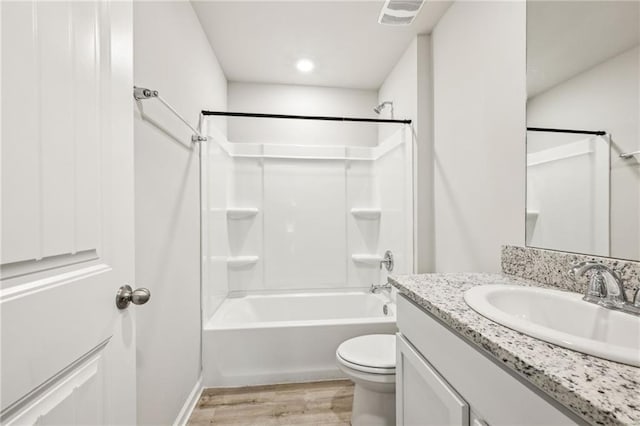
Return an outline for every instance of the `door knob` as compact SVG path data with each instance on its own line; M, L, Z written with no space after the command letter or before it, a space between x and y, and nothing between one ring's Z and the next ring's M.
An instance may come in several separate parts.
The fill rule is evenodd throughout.
M133 291L130 285L122 285L118 290L116 296L116 306L120 309L126 309L130 303L137 305L141 305L146 303L150 299L151 295L150 291L146 288L139 288Z

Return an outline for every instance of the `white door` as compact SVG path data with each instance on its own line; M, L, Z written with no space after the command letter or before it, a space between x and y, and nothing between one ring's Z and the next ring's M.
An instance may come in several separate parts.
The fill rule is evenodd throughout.
M0 284L1 354L1 420L3 424L134 424L136 416L135 392L135 316L132 307L120 311L115 304L115 293L122 284L133 284L133 165L132 92L132 4L120 2L0 2L2 40L1 223Z

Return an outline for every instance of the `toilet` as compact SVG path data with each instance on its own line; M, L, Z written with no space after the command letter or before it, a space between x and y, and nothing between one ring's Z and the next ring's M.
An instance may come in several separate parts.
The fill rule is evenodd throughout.
M360 336L347 340L340 345L335 353L338 367L355 383L351 422L352 426L395 426L395 380L396 352L395 335L382 334Z

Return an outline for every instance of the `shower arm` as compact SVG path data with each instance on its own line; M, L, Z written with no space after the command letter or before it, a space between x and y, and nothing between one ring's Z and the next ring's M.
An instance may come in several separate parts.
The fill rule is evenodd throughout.
M134 86L133 94L135 99L139 101L152 98L156 98L179 119L188 127L195 133L191 137L192 142L198 142L207 141L207 137L202 135L200 131L199 131L193 126L180 114L168 103L160 96L157 90L152 90L147 88L143 88Z
M393 119L394 115L394 106L392 101L385 101L383 102L374 108L374 112L376 112L376 114L380 114L385 107L385 106L389 105L391 110L391 116Z

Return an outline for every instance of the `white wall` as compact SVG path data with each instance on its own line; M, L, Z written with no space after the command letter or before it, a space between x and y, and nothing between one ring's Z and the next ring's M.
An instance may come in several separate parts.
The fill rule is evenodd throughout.
M611 162L611 256L619 258L640 259L640 200L638 190L640 186L640 161L633 159L624 160L618 157L620 153L640 150L640 124L639 79L640 49L635 47L572 78L530 99L527 104L527 122L530 127L545 127L604 130L610 133L612 139ZM560 140L556 137L548 139L557 142Z
M285 114L360 117L377 118L373 110L377 103L377 93L373 90L363 90L295 85L240 83L228 83L228 111ZM237 142L318 145L340 145L373 146L377 145L377 125L369 123L350 123L322 121L252 118L228 118L228 136L230 141Z
M200 375L200 226L198 149L190 143L191 132L156 101L148 100L141 103L146 119L142 117L139 107L135 106L136 278L135 286L148 287L153 295L147 305L135 309L137 315L138 357L137 373L138 424L173 424ZM155 89L192 123L197 123L201 108L226 109L226 81L189 1L171 2L134 2L134 84Z
M383 82L378 91L378 102L389 101L393 101L393 116L390 108L386 106L379 118L391 118L402 119L407 118L413 120L412 125L415 129L418 116L418 37L415 37ZM382 141L394 132L398 127L394 124L380 125L379 140Z
M386 78L378 92L378 102L392 101L394 105L394 118L399 119L408 118L412 120L414 163L404 166L413 169L414 179L414 204L413 213L415 217L415 240L414 244L415 262L414 270L419 273L433 271L434 265L433 240L433 139L432 110L431 37L427 35L419 35L412 42ZM397 130L398 125L380 125L379 137L381 141ZM391 110L387 107L383 113L382 118L391 118Z
M524 245L525 133L525 2L455 2L436 27L432 35L434 84L434 137L435 173L434 180L435 226L435 267L438 272L469 271L500 271L500 246L504 244Z

